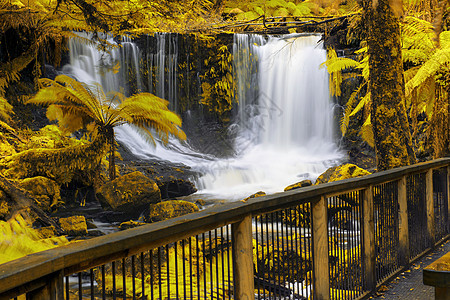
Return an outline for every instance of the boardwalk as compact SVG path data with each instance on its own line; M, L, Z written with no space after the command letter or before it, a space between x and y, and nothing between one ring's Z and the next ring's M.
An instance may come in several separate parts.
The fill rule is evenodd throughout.
M427 286L422 283L422 274L423 268L450 251L450 241L447 242L428 255L427 255L412 265L410 269L402 273L397 277L391 283L381 287L379 291L375 297L371 297L370 299L376 299L393 300L397 299L420 300L430 300L434 299L434 288L430 286Z

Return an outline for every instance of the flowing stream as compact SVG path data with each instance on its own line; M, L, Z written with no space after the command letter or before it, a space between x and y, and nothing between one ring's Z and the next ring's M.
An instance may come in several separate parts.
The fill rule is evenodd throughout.
M306 179L314 180L321 173L338 162L343 157L333 139L333 104L328 93L328 76L326 70L319 65L326 60L326 53L318 35L270 37L266 39L261 36L237 34L234 36L233 67L239 104L235 123L227 129L234 133L235 139L228 144L236 155L228 158L217 158L193 149L187 144L171 139L167 148L159 144L155 147L147 143L132 126L125 125L115 129L117 139L139 158L156 158L184 164L205 175L194 179L200 194L207 194L214 198L240 199L261 190L269 194L282 191L288 185ZM70 64L63 67L63 72L87 83L99 82L106 92L122 87L126 94L145 90L138 62L142 60L139 47L131 41L125 39L120 47L108 53L99 52L94 46L82 44L76 40L70 40ZM156 91L156 95L169 100L172 109L177 109L177 81L178 47L177 36L157 34L156 53L146 57L149 72L154 72ZM117 73L106 71L118 62L121 67ZM134 83L132 88L123 84L130 81Z

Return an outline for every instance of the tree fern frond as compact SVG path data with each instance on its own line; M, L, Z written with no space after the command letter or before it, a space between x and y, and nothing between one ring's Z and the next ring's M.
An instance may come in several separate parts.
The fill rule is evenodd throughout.
M350 118L352 116L359 112L362 108L368 106L370 103L371 99L370 97L371 93L369 92L367 92L364 96L359 102L358 104L355 108L349 115Z
M336 52L333 48L329 48L327 54L327 60L319 66L324 67L325 65L329 74L330 82L330 92L332 95L339 96L341 95L341 91L340 87L342 83L342 71L350 68L354 68L358 66L358 62L350 58L338 57Z
M445 49L438 49L429 60L424 63L417 72L415 76L411 80L406 83L405 87L405 91L407 96L412 92L412 90L416 88L425 82L429 78L434 75L443 67L450 62L450 47Z
M369 146L374 147L375 144L374 141L373 129L371 121L371 116L369 113L369 115L365 121L359 133L359 134L363 140L367 142Z
M353 107L359 98L361 91L365 86L367 82L363 82L365 83L360 84L356 90L352 93L348 101L347 102L345 110L343 115L341 119L341 123L340 126L343 137L346 133L349 125L350 119L350 114L353 110Z
M427 53L420 49L402 49L402 57L404 62L410 62L416 65L420 64L424 62L428 59L429 55L429 53Z
M439 36L439 41L441 49L450 48L450 31L442 31Z

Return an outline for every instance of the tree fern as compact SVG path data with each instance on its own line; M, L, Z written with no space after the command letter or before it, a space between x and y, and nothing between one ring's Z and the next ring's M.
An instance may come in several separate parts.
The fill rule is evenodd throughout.
M418 87L422 84L429 78L436 75L442 68L447 68L447 65L450 61L450 47L445 49L439 49L432 55L430 59L423 64L417 72L415 76L406 84L405 88L407 96L411 94L412 90Z
M28 103L48 106L47 115L50 120L58 120L61 127L68 131L74 131L88 127L95 134L104 135L110 146L110 177L115 178L114 152L115 148L113 128L127 123L137 126L145 133L148 140L153 142L153 134L158 135L164 142L168 142L168 136L172 135L183 140L187 137L181 129L181 118L167 108L168 101L149 93L141 93L127 98L119 92L105 93L100 85L88 85L77 81L65 75L58 75L55 80L41 79L42 88Z

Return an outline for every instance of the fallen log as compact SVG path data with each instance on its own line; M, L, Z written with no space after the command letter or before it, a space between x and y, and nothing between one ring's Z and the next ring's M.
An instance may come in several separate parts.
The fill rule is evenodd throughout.
M48 226L53 226L58 234L63 234L63 231L57 222L56 222L50 217L40 208L35 204L36 202L33 196L26 191L16 187L11 181L4 177L0 175L0 188L17 206L18 210L27 208L43 225Z

